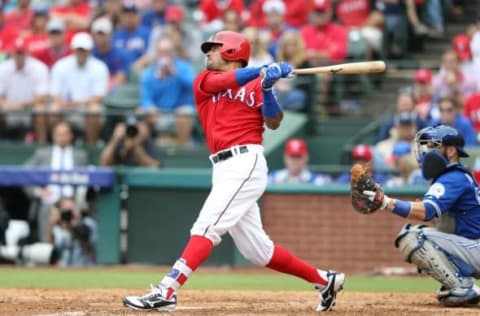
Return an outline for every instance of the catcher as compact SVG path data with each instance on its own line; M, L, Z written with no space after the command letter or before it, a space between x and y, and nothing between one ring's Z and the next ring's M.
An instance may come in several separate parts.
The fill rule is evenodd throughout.
M415 264L419 269L443 284L437 294L437 298L442 305L447 307L468 306L480 302L480 288L475 285L474 280L480 276L480 190L472 175L460 164L460 157L469 157L464 148L464 138L456 129L443 125L435 127L428 127L418 131L415 138L417 159L421 167L423 175L432 184L422 201L407 201L391 198L384 194L382 188L367 175L364 168L359 165L352 166L351 180L352 204L357 211L367 214L382 209L402 217L415 220L435 221L435 229L424 225L405 224L395 240L395 246L400 250L406 261Z

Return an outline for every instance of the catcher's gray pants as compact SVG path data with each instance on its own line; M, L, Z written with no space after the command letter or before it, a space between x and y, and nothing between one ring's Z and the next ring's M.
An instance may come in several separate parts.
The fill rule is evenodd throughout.
M445 285L456 286L463 287L472 281L468 281L469 277L479 278L480 274L480 242L456 235L439 231L435 228L431 228L417 225L413 226L406 224L397 238L396 243L406 260L412 262Z

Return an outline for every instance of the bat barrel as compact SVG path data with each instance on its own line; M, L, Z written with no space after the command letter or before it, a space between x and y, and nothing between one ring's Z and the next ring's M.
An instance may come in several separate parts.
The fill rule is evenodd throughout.
M346 63L334 65L318 67L295 69L292 72L293 74L298 75L321 74L323 73L340 74L354 74L377 73L384 72L386 68L385 61L365 61L363 62L358 62Z

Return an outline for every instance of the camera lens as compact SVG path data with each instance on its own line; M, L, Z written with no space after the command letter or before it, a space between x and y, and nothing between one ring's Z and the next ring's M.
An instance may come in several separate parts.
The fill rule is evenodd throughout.
M60 217L62 221L69 222L73 219L73 211L69 209L64 209L66 210L61 210L61 215Z
M138 129L136 125L128 125L126 129L126 133L127 137L134 138L138 133Z

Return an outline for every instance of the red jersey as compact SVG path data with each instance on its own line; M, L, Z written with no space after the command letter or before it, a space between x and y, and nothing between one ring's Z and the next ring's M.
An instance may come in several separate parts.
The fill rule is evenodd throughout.
M210 152L213 153L226 149L236 145L251 144L262 144L264 127L264 120L261 110L263 102L260 78L253 80L242 86L237 86L233 72L220 72L204 70L195 79L193 87L196 106Z
M208 22L221 18L223 14L226 10L232 9L236 11L241 18L244 10L244 0L226 0L222 1L210 0L202 0L200 3L200 9L205 16L205 21Z
M61 50L55 51L49 47L47 47L43 49L38 51L32 52L32 56L40 60L44 63L50 68L60 59L67 56L71 54L71 51L69 47L65 45Z
M48 33L32 34L25 35L24 39L27 44L28 50L31 55L35 55L39 53L39 52L48 48L50 44L49 43Z
M364 25L369 16L370 12L370 5L369 0L341 0L337 2L336 11L336 15L341 23L349 28L354 27L360 27Z
M284 18L285 22L289 27L299 28L308 23L309 5L302 1L292 1L284 1L285 6L286 10ZM248 25L259 28L264 28L266 25L266 21L265 16L263 12L263 5L266 0L257 0L251 2L249 9L249 18Z
M31 27L31 25L33 17L33 11L29 9L24 14L20 14L16 9L6 14L4 20L5 25L12 26L14 26L21 30L29 30Z
M346 58L347 52L348 36L346 28L343 26L331 22L320 28L313 25L307 25L301 29L301 33L306 45L307 51L318 51L325 52L330 60L331 61L340 61Z
M480 94L475 94L471 96L465 101L464 114L473 124L476 131L480 133Z

